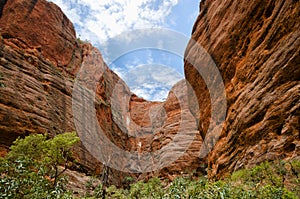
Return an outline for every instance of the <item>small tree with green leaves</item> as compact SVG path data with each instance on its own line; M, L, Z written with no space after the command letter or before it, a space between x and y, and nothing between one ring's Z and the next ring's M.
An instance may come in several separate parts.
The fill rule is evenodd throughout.
M79 141L79 139L74 132L56 135L53 139L47 139L47 135L37 134L28 136L23 139L17 139L10 148L10 151L6 158L0 158L0 171L1 175L0 182L0 198L54 198L66 198L71 197L64 189L64 179L62 176L63 172L68 168L68 163L71 159L72 154L71 149L73 145Z

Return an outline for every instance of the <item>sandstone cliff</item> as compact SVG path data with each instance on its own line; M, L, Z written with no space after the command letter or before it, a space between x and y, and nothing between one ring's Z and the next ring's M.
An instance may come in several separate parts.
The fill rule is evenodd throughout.
M48 133L52 135L66 131L73 130L72 117L70 109L71 97L71 82L72 78L71 71L79 67L83 56L81 48L76 40L74 29L72 25L58 8L54 5L39 1L2 1L0 25L1 29L1 66L2 85L0 98L1 104L0 112L1 118L0 128L1 130L1 144L8 146L19 136L24 136L33 133ZM46 20L40 20L42 16ZM54 13L50 16L48 13Z
M220 0L202 0L201 5L201 10L193 29L192 38L186 52L185 71L186 79L192 86L191 90L196 92L200 111L193 114L199 119L199 128L201 135L205 138L211 116L211 109L210 94L203 79L193 65L203 64L198 54L199 50L196 44L203 46L212 57L221 74L225 87L227 99L227 115L218 141L207 157L208 165L210 169L210 177L221 177L227 173L245 166L250 166L266 160L294 158L299 158L300 154L300 22L300 2L293 0L258 0L254 1Z

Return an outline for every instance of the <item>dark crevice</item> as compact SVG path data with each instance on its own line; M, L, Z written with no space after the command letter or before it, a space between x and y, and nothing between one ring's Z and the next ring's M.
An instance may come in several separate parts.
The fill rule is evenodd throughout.
M270 18L268 17L272 16L273 11L275 7L275 1L271 1L268 6L267 9L266 9L264 14L266 18Z
M2 16L3 10L5 5L7 2L7 0L0 0L0 19Z
M2 35L3 39L7 39L14 38L11 34L7 33L2 33Z
M277 135L281 135L282 131L284 125L282 124L280 124L275 131Z
M245 129L255 125L256 124L260 122L264 119L265 116L267 111L267 106L266 108L260 111L257 111L257 114L247 123L245 123L243 129Z
M69 20L66 15L63 14L62 25L62 30L65 30L65 27L67 27L69 22Z
M292 152L296 149L296 145L293 143L286 143L284 146L284 151L287 152Z
M28 12L25 17L25 19L29 17L28 16L32 13L32 9L33 10L35 6L38 1L39 0L32 0L30 4L30 6L28 10Z

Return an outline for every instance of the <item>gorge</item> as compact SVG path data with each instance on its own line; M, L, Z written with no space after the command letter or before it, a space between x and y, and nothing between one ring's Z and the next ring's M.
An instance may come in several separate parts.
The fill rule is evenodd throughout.
M117 165L119 169L112 168L109 177L109 184L121 185L125 177L129 175L136 179L147 179L154 176L173 180L176 176L193 172L198 175L207 174L211 178L221 178L232 172L245 167L251 167L267 160L277 160L300 159L300 19L300 2L293 0L258 0L252 1L202 0L199 15L195 23L190 41L185 52L184 67L186 80L176 83L164 102L153 102L147 101L133 94L123 80L106 66L102 58L101 52L90 44L77 39L73 25L57 5L45 0L8 0L0 2L0 34L0 154L4 157L15 138L37 133L46 133L52 137L61 133L79 130L75 123L80 123L80 130L88 135L81 141L94 142L97 138L93 132L93 126L86 125L91 119L90 112L85 112L79 117L74 116L74 111L83 110L88 106L79 103L74 105L74 84L83 80L87 90L95 90L94 107L96 119L105 136L116 146L123 151L141 154L149 152L158 152L150 166L157 165L158 170L145 169L145 173L138 170L131 170L139 160L128 161L112 158L101 163L92 151L94 147L83 142L76 146L74 150L78 165L74 167L100 176L104 168L103 163ZM222 83L211 74L210 63L203 54L202 48L211 56L222 78ZM225 90L217 96L212 95L208 82L217 87L223 85ZM90 75L77 76L83 64ZM200 66L206 72L207 77L201 76L196 66ZM114 152L102 145L97 147L103 150L105 154ZM179 157L165 165L174 154ZM203 146L207 147L208 152L201 156ZM98 73L99 67L103 73ZM176 145L170 145L175 140Z

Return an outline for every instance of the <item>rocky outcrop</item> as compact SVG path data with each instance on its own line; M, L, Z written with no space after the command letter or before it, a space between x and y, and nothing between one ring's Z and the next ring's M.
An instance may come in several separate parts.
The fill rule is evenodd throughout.
M79 68L81 62L83 58L83 52L84 46L80 46L76 39L73 26L67 19L56 5L42 1L20 1L2 1L2 15L0 20L1 36L1 70L2 84L0 102L0 113L1 121L0 125L1 133L1 144L9 145L19 136L24 136L33 133L47 133L52 136L57 133L74 130L72 122L71 105L72 82L74 78L69 70L72 68ZM45 20L41 20L42 16Z
M34 50L47 59L60 70L74 75L81 64L81 50L77 41L73 25L63 13L59 7L52 3L47 3L43 1L36 0L22 1L12 1L9 0L2 2L2 14L0 24L2 37L10 41L20 48L25 48Z
M202 139L197 128L195 117L191 114L188 105L186 80L182 80L173 86L165 102L161 103L155 102L150 103L134 96L132 97L131 106L131 114L133 114L132 119L144 130L140 130L137 132L144 132L145 137L140 138L137 134L138 139L136 139L137 147L135 150L143 152L151 152L152 154L151 161L155 162L153 167L158 168L149 173L145 173L138 177L142 179L154 176L159 176L165 179L173 180L176 176L189 173L193 171L199 173L203 174L203 170L198 169L204 162L199 157L199 155L202 143ZM138 116L142 116L144 118L138 118ZM135 114L139 112L142 114Z
M211 177L220 177L231 171L244 167L251 166L263 161L268 160L294 158L299 158L300 154L300 54L300 25L299 21L300 11L300 2L292 0L264 1L260 0L252 1L206 0L201 2L201 11L194 26L191 41L186 51L185 72L186 78L193 88L189 90L195 92L197 97L200 111L193 113L199 121L199 129L204 139L208 128L211 116L211 106L210 95L206 84L194 66L204 63L199 57L199 48L196 44L201 45L211 56L219 70L224 82L227 99L227 114L223 128L213 149L207 157ZM214 77L210 78L214 81Z

